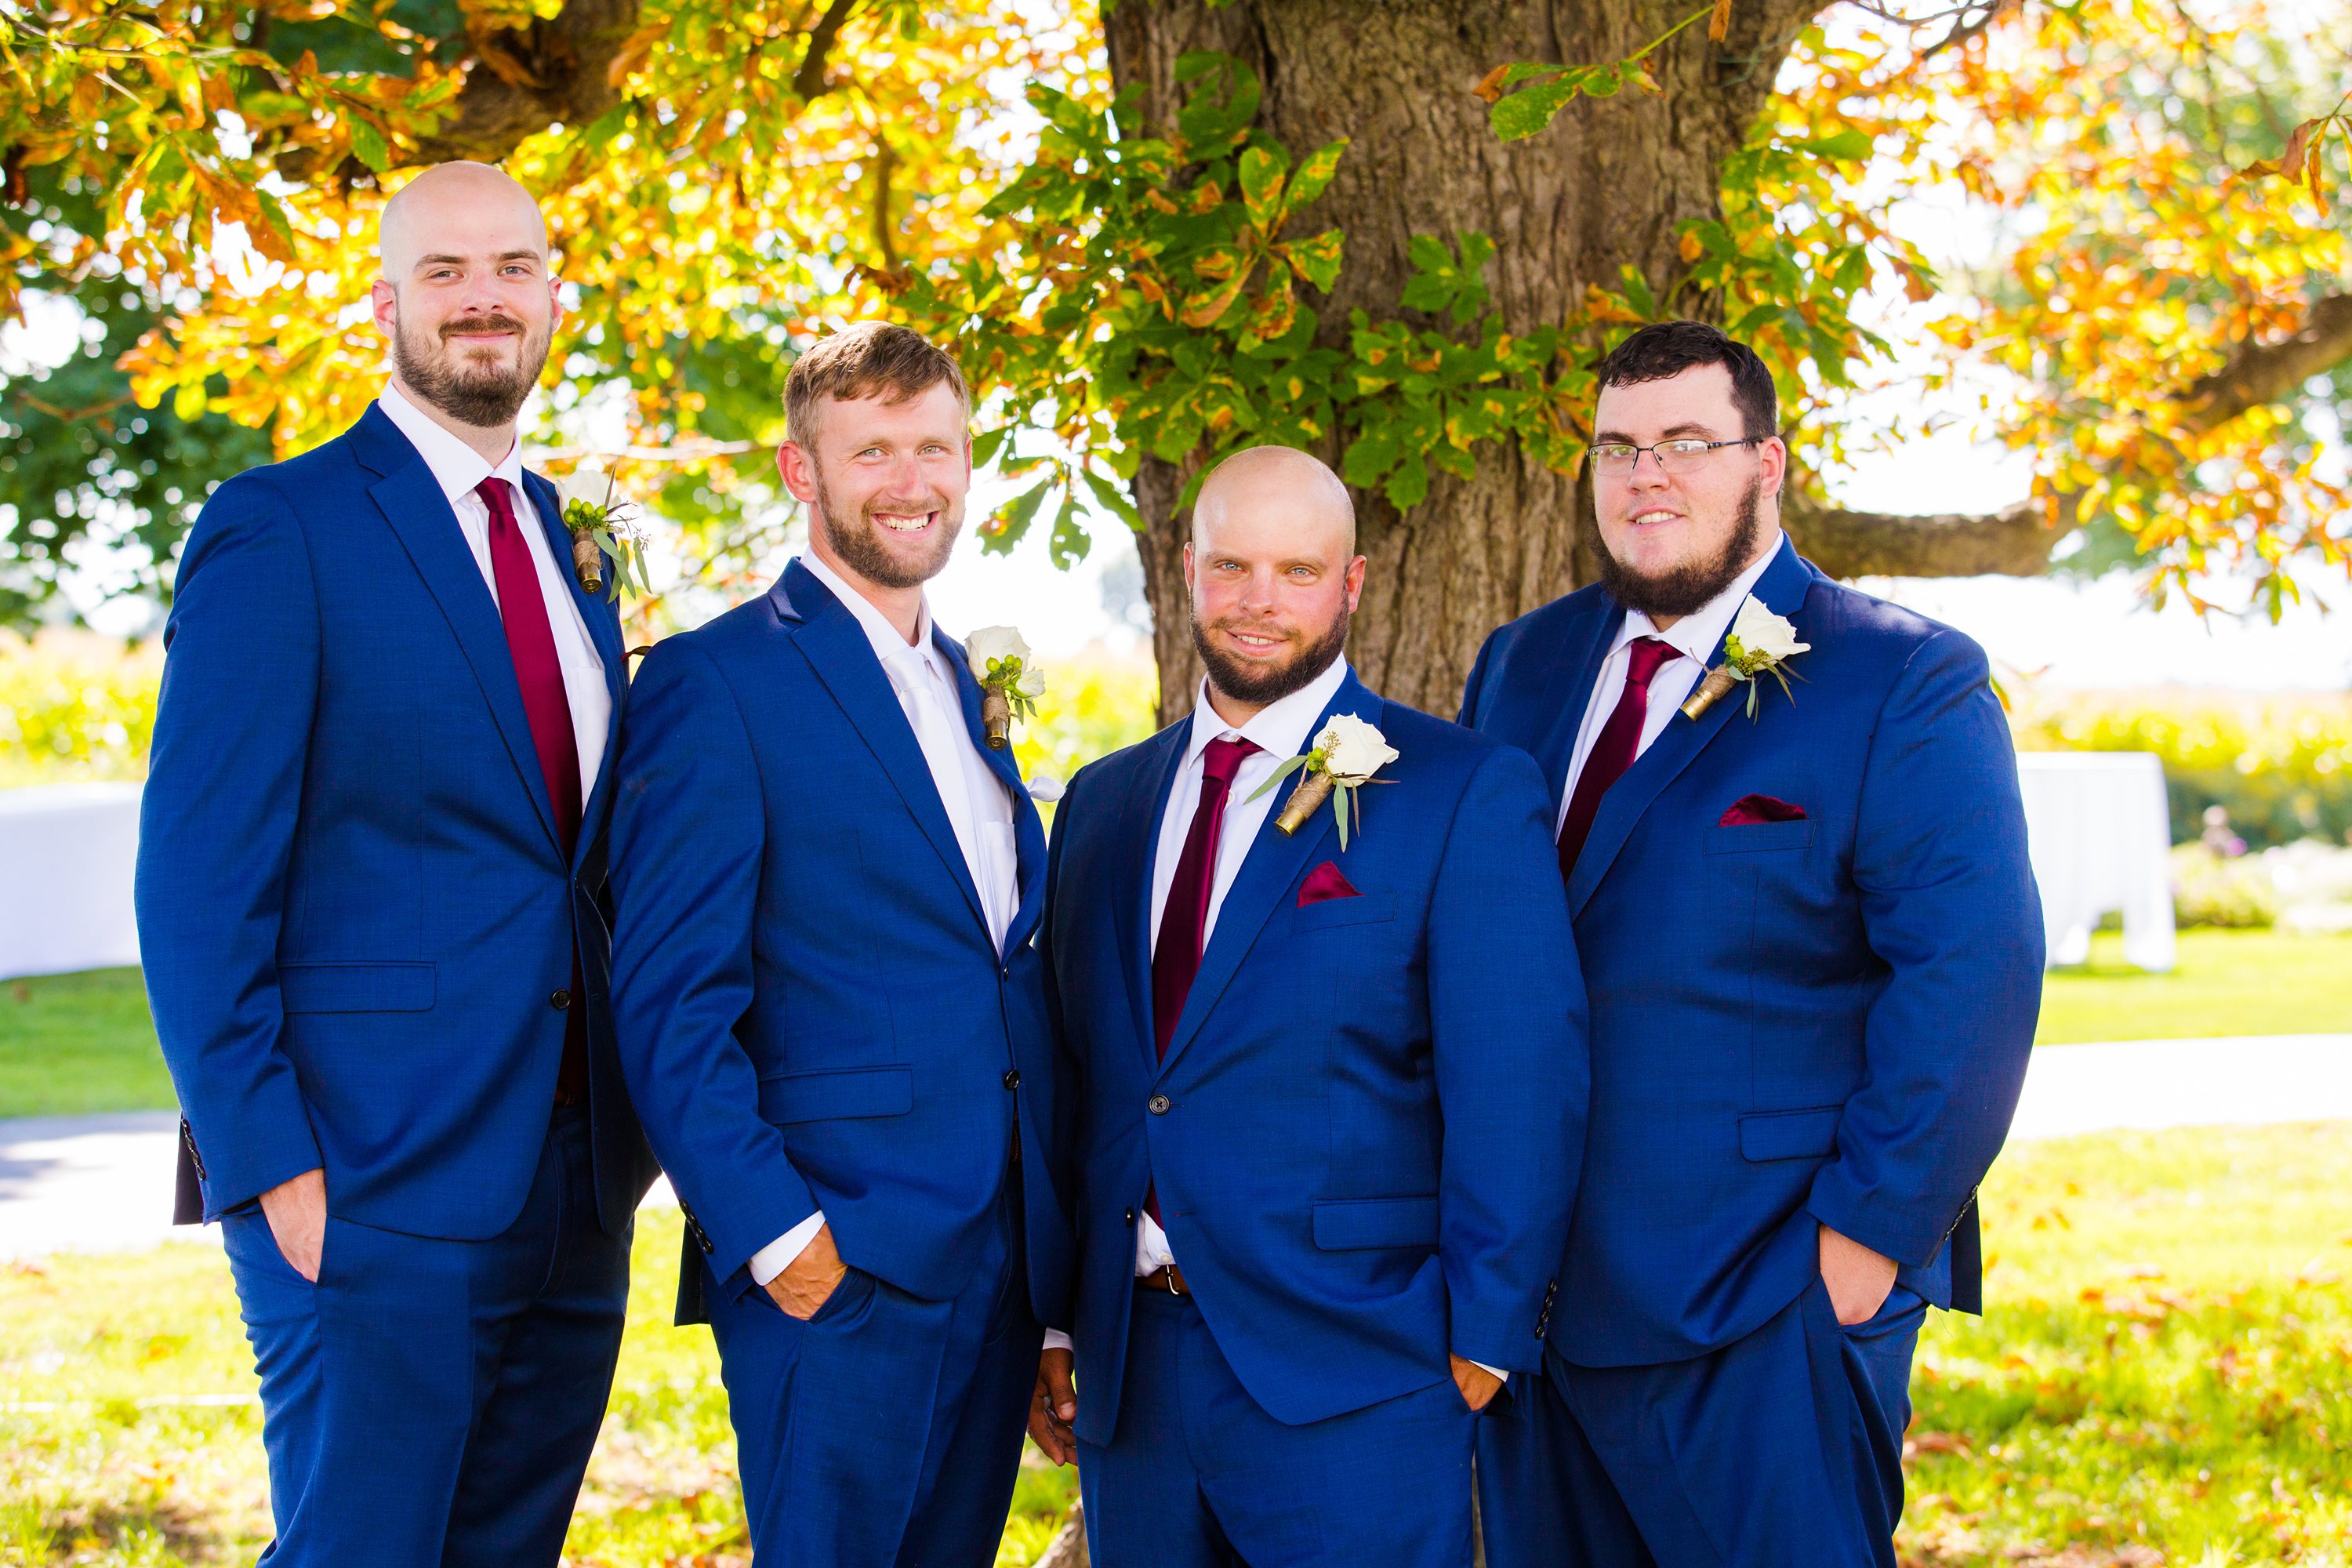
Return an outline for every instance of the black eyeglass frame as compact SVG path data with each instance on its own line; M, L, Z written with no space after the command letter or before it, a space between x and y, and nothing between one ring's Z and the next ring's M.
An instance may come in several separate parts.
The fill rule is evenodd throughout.
M1694 440L1689 437L1677 437L1644 446L1618 443L1597 443L1589 448L1597 474L1604 462L1612 459L1617 449L1629 449L1631 454L1622 471L1629 475L1637 468L1640 457L1644 452L1650 453L1662 472L1671 472L1658 448L1672 446L1685 446ZM1722 447L1756 445L1773 437L1741 437L1701 443L1697 451L1685 450L1675 454L1677 458L1700 458ZM1611 452L1611 458L1603 458L1603 451Z

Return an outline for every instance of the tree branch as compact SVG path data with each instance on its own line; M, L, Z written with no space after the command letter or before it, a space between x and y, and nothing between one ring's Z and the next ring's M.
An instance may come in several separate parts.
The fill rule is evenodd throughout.
M436 135L419 143L417 162L433 163L459 158L499 163L524 139L556 123L585 127L621 101L611 67L640 23L638 0L569 0L553 18L535 18L528 27L483 34L475 41L478 58L457 100L457 112Z
M826 73L830 56L843 26L860 0L834 0L809 32L805 52L792 82L792 90L804 102L812 101L830 89Z
M2308 309L2302 328L2276 342L2242 342L2221 368L2190 384L2179 397L2200 431L2214 428L2257 406L2288 398L2304 382L2352 356L2352 295L2339 294L2323 298Z
M1862 575L1952 576L1988 574L2034 576L2048 569L2050 552L2064 532L2045 525L2043 508L2029 500L1988 516L1960 514L1909 515L1866 512L1824 506L1791 497L1784 499L1782 522L1801 551L1829 574L1845 579Z

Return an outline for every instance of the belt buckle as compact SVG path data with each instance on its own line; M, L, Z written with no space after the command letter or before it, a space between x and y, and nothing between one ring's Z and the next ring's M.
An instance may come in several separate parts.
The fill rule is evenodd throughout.
M1163 1267L1163 1281L1168 1293L1172 1297L1181 1297L1184 1293L1178 1286L1178 1276L1175 1268L1171 1265Z

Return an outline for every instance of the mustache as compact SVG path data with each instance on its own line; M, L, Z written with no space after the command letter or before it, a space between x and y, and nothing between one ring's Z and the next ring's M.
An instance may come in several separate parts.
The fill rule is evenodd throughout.
M509 316L500 313L445 322L438 330L439 335L445 342L452 338L491 335L510 332L526 338L530 331L522 322Z

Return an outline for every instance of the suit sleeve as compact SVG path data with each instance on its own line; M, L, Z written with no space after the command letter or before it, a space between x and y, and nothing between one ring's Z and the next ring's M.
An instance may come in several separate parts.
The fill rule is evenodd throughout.
M1946 631L1920 645L1891 690L1874 731L1859 803L1853 868L1867 941L1891 973L1865 1018L1866 1077L1843 1110L1834 1157L1816 1173L1807 1208L1821 1222L1901 1264L1931 1264L2001 1146L2021 1090L2036 1026L2042 979L2043 939L2038 895L2031 873L2014 754L1981 649L1964 637Z
M1451 1296L1453 1352L1493 1368L1539 1371L1544 1331L1580 1173L1590 1084L1586 1000L1565 897L1549 837L1547 791L1538 765L1523 752L1499 747L1487 754L1474 773L1450 828L1429 916L1428 983L1437 1092L1445 1121L1440 1197L1440 1254Z
M205 1218L214 1218L322 1163L293 1064L280 1044L285 1019L276 961L320 676L319 610L306 542L284 497L269 481L248 474L224 484L205 508L179 566L147 785L142 795L134 896L145 978L159 1039L205 1173Z
M1478 711L1489 658L1499 632L1491 633L1482 645L1465 682L1464 697L1456 721L1465 728L1475 729Z
M708 656L687 641L671 638L647 656L631 689L613 805L611 879L614 902L613 994L618 1052L633 1101L656 1154L709 1240L712 1271L737 1294L751 1289L749 1259L816 1212L819 1205L789 1156L782 1133L760 1117L757 1072L733 1033L754 999L752 938L766 839L766 812L756 760L733 693Z
M1060 903L1058 882L1064 847L1087 770L1082 769L1072 779L1056 811L1049 847L1044 905L1036 935L1055 1073L1054 1123L1048 1152L1054 1188L1061 1201L1073 1235L1076 1231L1077 1120L1085 1097L1085 1061L1070 1035L1061 993L1055 935L1056 912ZM1070 1316L1066 1302L1058 1312L1048 1308L1048 1348L1069 1348L1067 1325L1050 1322L1050 1316Z

